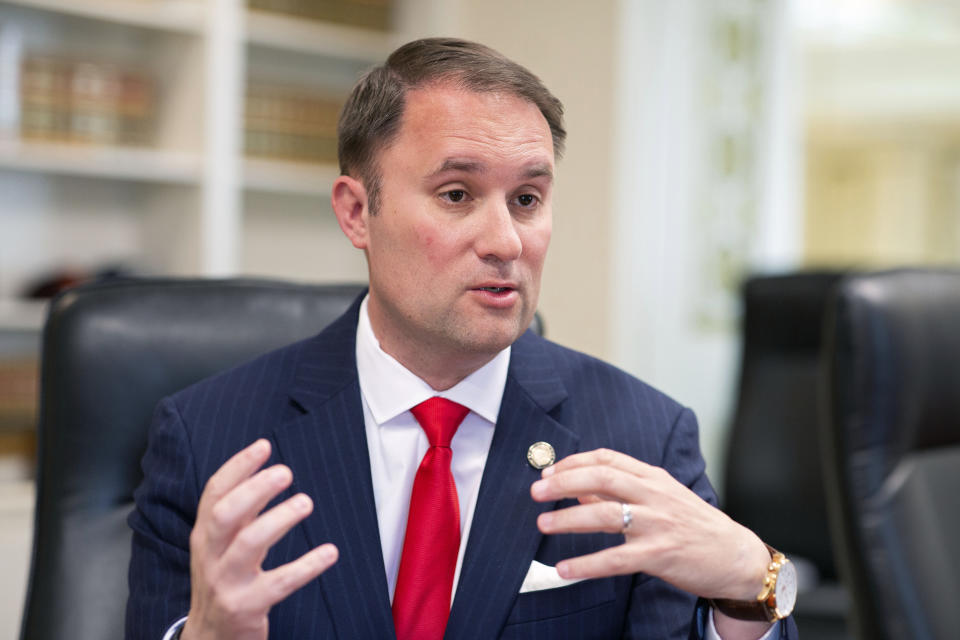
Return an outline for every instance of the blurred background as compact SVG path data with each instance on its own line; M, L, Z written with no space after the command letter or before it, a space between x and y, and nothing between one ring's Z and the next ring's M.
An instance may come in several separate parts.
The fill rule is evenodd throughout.
M338 108L357 75L405 40L428 35L453 35L483 41L535 71L565 104L569 138L555 196L553 245L548 259L540 307L551 339L609 360L660 388L697 411L709 475L722 492L728 429L736 403L741 341L741 284L748 275L959 262L960 247L960 0L373 0L0 0L0 549L0 638L15 636L22 602L31 524L37 360L45 297L81 281L122 275L261 276L316 282L361 281L366 275L363 257L342 237L328 205L328 187L335 176L335 127Z

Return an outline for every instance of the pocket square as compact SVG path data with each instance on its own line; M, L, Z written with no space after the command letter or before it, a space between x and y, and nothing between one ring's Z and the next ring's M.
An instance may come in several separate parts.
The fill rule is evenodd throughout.
M525 593L553 589L570 585L581 581L584 579L563 579L558 573L555 567L546 565L536 561L533 561L521 586L519 593Z

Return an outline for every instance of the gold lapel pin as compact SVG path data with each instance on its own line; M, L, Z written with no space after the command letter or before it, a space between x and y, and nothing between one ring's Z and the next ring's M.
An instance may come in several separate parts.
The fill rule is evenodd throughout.
M527 459L530 465L536 469L541 470L553 464L556 459L555 449L547 442L540 441L533 444L528 448L527 455Z

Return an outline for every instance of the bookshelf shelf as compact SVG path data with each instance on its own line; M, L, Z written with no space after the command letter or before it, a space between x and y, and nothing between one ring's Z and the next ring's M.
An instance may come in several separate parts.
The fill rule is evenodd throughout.
M330 196L330 186L339 174L338 168L331 164L314 164L252 158L245 159L243 184L246 189L263 192L323 197Z
M178 32L193 33L200 33L204 26L204 6L196 0L7 0L8 4L47 11L53 13L87 18L124 25Z
M246 33L247 43L328 58L359 61L373 63L384 59L397 44L397 39L390 33L286 16L257 10L246 11Z
M0 300L0 332L36 332L40 331L45 320L47 309L47 303L38 301L26 301Z
M201 161L197 154L141 148L128 148L58 143L33 142L18 140L0 140L0 168L49 174L100 178L151 183L195 185L200 182Z

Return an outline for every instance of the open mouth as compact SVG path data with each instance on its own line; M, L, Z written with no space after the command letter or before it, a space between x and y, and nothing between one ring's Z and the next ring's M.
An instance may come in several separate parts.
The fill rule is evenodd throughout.
M480 287L479 290L484 291L495 293L501 293L513 290L507 287Z

